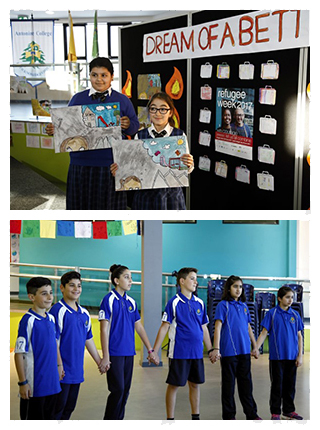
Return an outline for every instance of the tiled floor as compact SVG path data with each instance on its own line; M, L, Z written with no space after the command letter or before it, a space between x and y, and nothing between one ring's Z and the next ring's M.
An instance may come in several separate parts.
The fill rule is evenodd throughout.
M165 381L167 374L167 359L163 353L163 367L155 368L139 366L139 355L136 356L134 372L131 390L126 409L125 420L165 420L166 416L165 409L165 396L166 386ZM101 420L104 412L107 390L105 375L100 375L95 364L86 351L85 358L85 382L82 384L76 409L72 416L72 420ZM221 420L220 383L220 367L218 363L213 366L206 357L205 363L206 381L201 387L201 400L200 411L202 420ZM259 415L266 420L270 419L268 403L269 393L268 355L263 353L258 360L252 359L252 371L254 387L254 395L258 408ZM310 419L309 393L310 387L310 353L305 353L302 367L298 369L296 400L296 411L306 419ZM10 353L10 381L11 410L10 414L11 420L19 420L19 405L17 379L13 358L13 353ZM175 418L177 420L191 420L191 415L189 404L187 386L178 390ZM246 420L241 407L236 394L237 410L237 420Z

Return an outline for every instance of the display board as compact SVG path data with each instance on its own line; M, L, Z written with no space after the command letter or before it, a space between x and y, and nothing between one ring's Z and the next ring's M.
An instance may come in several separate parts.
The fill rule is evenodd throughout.
M178 68L185 83L190 78L192 92L183 94L175 103L180 115L180 127L187 131L190 150L195 160L195 168L191 175L189 209L200 210L230 209L257 210L277 210L308 209L310 205L310 176L309 167L305 160L309 147L309 140L306 132L301 168L297 172L297 154L296 147L299 71L301 65L300 48L249 53L233 54L177 60L143 62L143 35L187 26L187 16L174 18L121 29L121 57L122 79L125 83L128 69L132 76L132 101L136 109L147 102L138 99L136 82L139 74L160 74L163 90L174 68ZM248 13L253 11L210 10L190 13L192 26ZM299 189L302 182L301 207L295 203L295 190ZM224 35L230 34L227 26ZM307 108L303 113L306 117Z
M192 109L191 128L192 154L194 155L196 168L192 174L191 191L191 207L197 209L217 209L288 210L293 209L295 172L295 148L299 59L300 49L285 50L259 53L210 57L192 60ZM239 90L240 96L234 102L224 103L234 112L237 105L243 106L245 110L245 122L250 125L252 132L252 155L249 159L241 158L235 155L230 155L230 151L218 152L215 143L215 132L219 124L217 111L222 98L230 99L230 90ZM239 11L202 11L192 15L192 25L239 14ZM303 209L309 209L309 175L305 175L303 186ZM242 79L246 76L239 71L239 65L247 64L254 66L253 79ZM273 61L275 74L261 78L261 70L268 61ZM199 134L205 130L212 134L210 147L199 143ZM201 87L206 85L212 87L212 100L202 100L200 96ZM212 65L212 78L204 78L200 76L201 67L208 62ZM211 111L210 123L201 123L199 120L200 110L207 109ZM268 129L268 124L261 130L261 122L267 117L276 120L276 129ZM202 156L210 160L210 171L199 170L199 160ZM221 78L223 71L219 70L219 65L229 66L228 70L229 74L228 78ZM217 88L229 89L224 96L217 97ZM275 94L268 98L260 93L265 91L267 85L267 90ZM209 191L204 195L196 191L204 188ZM252 100L249 99L248 91L253 91ZM245 105L253 101L253 109ZM304 146L309 147L308 138ZM217 68L220 74L217 78ZM238 168L242 166L240 173Z

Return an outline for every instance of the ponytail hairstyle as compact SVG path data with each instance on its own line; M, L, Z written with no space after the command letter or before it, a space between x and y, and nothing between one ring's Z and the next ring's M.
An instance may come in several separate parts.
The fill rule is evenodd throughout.
M113 264L110 268L109 270L111 275L111 280L112 284L116 287L115 280L115 278L119 278L121 275L125 270L129 270L128 267L117 264Z
M172 99L167 93L163 92L158 92L153 95L147 105L147 108L148 110L154 100L158 98L158 99L162 100L166 103L167 103L170 109L171 115L169 118L169 122L168 120L170 126L175 127L175 122L173 118L173 114L175 109L174 103Z
M221 300L225 300L229 301L233 300L233 299L230 294L230 289L233 284L237 281L241 281L241 282L243 286L243 282L241 278L237 276L231 275L226 281L225 283L223 292ZM244 289L242 286L242 293L239 299L243 302L246 302L246 298Z

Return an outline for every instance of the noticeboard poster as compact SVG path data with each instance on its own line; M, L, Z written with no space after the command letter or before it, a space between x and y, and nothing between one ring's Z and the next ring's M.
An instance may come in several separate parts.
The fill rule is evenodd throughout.
M215 147L215 151L231 155L248 160L252 160L253 139L254 109L254 89L250 88L217 88L216 101Z

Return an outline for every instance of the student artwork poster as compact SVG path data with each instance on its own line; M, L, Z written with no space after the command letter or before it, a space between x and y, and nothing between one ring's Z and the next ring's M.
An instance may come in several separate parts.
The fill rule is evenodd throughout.
M215 151L249 160L252 160L253 136L254 108L254 89L246 88L217 88L216 101L215 147Z

